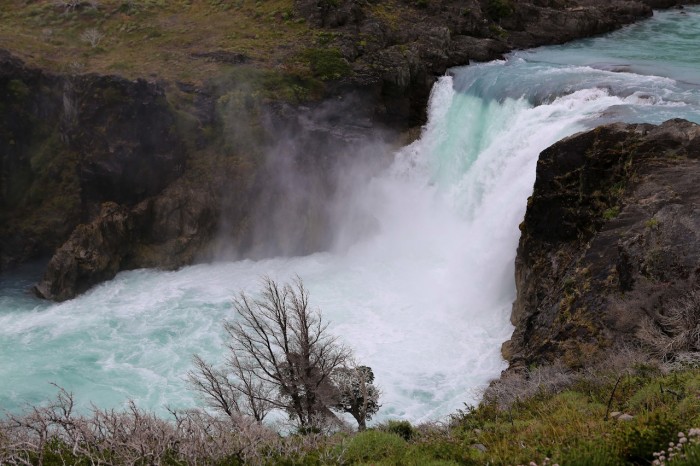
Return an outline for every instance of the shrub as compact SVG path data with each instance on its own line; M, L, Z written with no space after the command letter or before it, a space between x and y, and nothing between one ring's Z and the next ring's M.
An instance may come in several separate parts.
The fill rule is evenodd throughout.
M345 453L345 459L350 463L359 463L373 461L378 461L387 458L400 456L406 446L405 440L395 434L376 430L367 430L356 435L349 441Z
M501 410L507 410L517 401L523 401L538 395L552 395L558 393L572 385L578 376L560 363L542 366L519 373L511 373L503 376L488 387L484 394L484 402L496 404Z
M405 420L389 420L385 425L381 426L381 430L397 435L407 441L411 440L415 433L414 429L410 422Z
M615 218L619 215L620 211L620 209L618 206L614 206L605 210L602 215L604 220L611 220Z
M619 431L617 440L617 444L622 457L627 461L636 463L647 462L653 455L653 453L664 448L668 443L668 439L673 437L680 429L672 420L661 414L654 413L645 420L637 420Z
M95 28L91 28L83 32L81 36L81 40L89 44L93 48L97 47L105 35Z
M486 12L490 18L496 21L500 20L502 18L510 16L514 12L514 8L511 0L488 0L486 7Z
M350 74L351 69L348 63L337 48L320 49L319 48L306 50L305 56L315 77L324 81L342 78Z
M570 466L621 466L625 464L623 460L619 457L619 453L610 445L602 441L590 441L578 445L567 452L558 460L559 464Z

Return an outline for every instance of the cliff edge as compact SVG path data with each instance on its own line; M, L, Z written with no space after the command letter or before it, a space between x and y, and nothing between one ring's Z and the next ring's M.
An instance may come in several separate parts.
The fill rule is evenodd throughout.
M664 317L675 304L693 295L700 285L700 159L700 126L684 120L670 120L658 126L643 124L614 124L566 138L542 152L539 159L533 195L529 198L516 258L516 277L517 295L511 319L516 328L510 341L504 343L503 352L512 370L560 360L572 368L586 366L617 344L637 341L642 327L651 325L671 337L674 330L664 326Z

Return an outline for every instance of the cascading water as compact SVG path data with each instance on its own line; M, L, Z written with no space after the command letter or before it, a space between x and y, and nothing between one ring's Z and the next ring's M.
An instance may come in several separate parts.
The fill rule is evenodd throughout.
M76 299L58 305L37 301L21 291L37 278L35 271L0 279L0 406L12 410L53 397L51 381L74 392L82 406L115 407L132 398L141 406L163 412L163 406L190 407L199 403L183 381L194 352L211 361L221 360L224 345L221 321L231 317L231 298L240 291L254 292L262 275L285 281L298 274L309 288L313 304L321 308L333 332L353 347L359 360L372 367L384 392L381 417L402 417L415 421L444 416L466 403L477 402L480 389L506 366L500 356L500 344L510 336L509 312L514 295L513 262L526 200L532 189L538 152L567 135L611 121L658 122L677 116L700 122L700 57L696 48L681 46L700 40L700 10L692 8L658 14L654 19L611 35L569 45L516 53L507 60L457 69L436 83L430 102L428 123L420 139L397 153L393 164L386 172L360 182L343 207L348 223L338 225L339 247L334 251L302 257L197 265L174 272L141 270L123 273ZM340 241L357 218L371 219L372 231L356 242Z

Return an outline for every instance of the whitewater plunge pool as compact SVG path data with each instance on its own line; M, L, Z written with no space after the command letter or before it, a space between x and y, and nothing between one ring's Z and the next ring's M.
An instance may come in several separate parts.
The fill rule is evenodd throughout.
M240 291L255 292L262 274L284 282L299 274L310 291L312 304L322 309L331 331L353 347L359 360L372 367L384 394L379 418L400 417L415 421L441 418L468 403L477 402L483 387L505 367L499 347L510 335L509 313L514 294L513 263L527 197L531 192L538 152L567 135L613 121L657 123L676 116L700 123L700 8L659 12L653 19L603 37L513 54L506 60L455 69L436 84L430 100L429 121L420 139L397 153L390 169L358 184L350 208L374 219L377 232L340 250L299 257L197 265L174 272L140 270L123 273L78 298L58 305L34 299L25 290L39 278L40 269L30 267L0 278L0 407L17 412L28 403L40 403L56 395L51 381L73 392L80 406L119 407L131 398L141 407L165 413L164 407L187 408L200 403L184 382L194 352L213 362L223 358L223 319L232 317L231 298Z

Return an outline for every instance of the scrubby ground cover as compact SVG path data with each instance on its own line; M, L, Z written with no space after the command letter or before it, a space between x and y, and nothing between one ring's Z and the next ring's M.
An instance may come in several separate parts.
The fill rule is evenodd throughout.
M82 69L103 74L117 74L128 77L149 77L197 82L203 80L235 62L250 61L265 67L285 66L297 62L296 56L315 40L313 32L303 19L295 16L292 0L267 0L263 2L250 0L222 1L163 0L39 1L10 0L4 2L0 14L0 43L31 64L57 71L74 71ZM226 52L215 56L199 55L213 51Z
M33 67L38 67L56 73L76 74L93 73L124 76L130 79L143 78L164 83L184 82L198 86L232 76L273 90L272 98L296 101L318 97L320 82L348 76L351 71L347 61L340 53L336 43L340 33L330 33L312 26L295 10L293 0L102 0L83 1L41 0L28 2L23 0L3 1L0 11L0 48L7 49Z
M0 463L9 464L275 464L302 465L341 464L372 465L531 465L604 465L651 464L686 465L697 464L700 457L699 431L693 428L700 425L700 368L687 366L670 370L661 365L638 361L624 368L609 363L587 372L572 373L561 367L532 368L524 373L505 378L491 387L480 406L463 409L444 422L413 425L405 421L388 421L359 434L346 431L308 433L304 435L280 435L270 428L239 418L218 418L199 411L174 413L172 420L161 420L132 406L122 413L96 410L90 417L76 416L72 411L72 398L63 391L55 402L21 416L6 418L0 427Z

